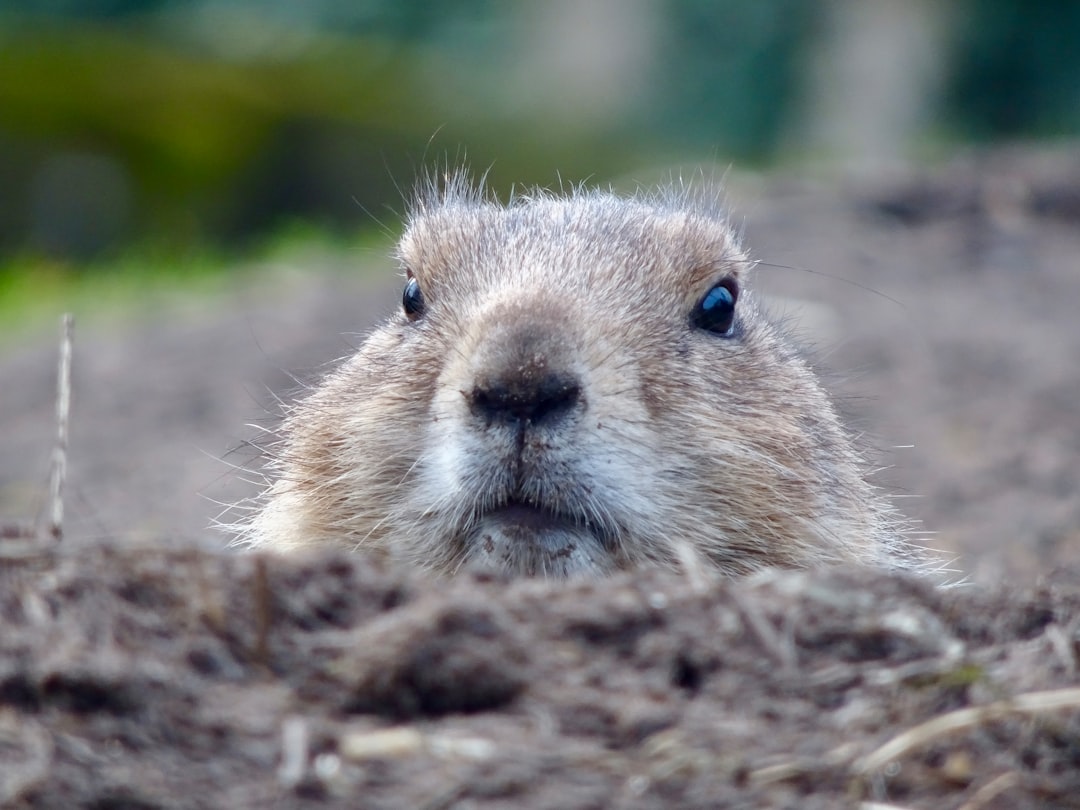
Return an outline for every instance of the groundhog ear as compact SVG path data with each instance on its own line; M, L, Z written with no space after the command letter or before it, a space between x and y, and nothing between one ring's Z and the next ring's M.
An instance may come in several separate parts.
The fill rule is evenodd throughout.
M694 327L724 336L730 335L734 326L735 314L735 307L739 291L737 282L732 278L725 278L713 286L698 303L691 313L691 323Z

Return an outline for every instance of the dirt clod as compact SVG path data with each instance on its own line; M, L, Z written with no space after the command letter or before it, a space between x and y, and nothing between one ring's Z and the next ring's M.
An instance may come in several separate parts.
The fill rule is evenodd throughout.
M50 554L35 566L10 567L0 579L0 799L4 807L519 807L691 807L704 806L837 807L861 798L915 808L959 807L978 796L984 807L1078 807L1080 704L1076 666L1080 645L1080 577L1021 591L967 587L941 590L907 579L858 570L772 574L693 589L675 575L649 570L594 583L554 584L463 579L438 582L355 555L278 558L105 546ZM250 584L260 566L265 572L271 610L262 618ZM263 623L266 661L250 654Z

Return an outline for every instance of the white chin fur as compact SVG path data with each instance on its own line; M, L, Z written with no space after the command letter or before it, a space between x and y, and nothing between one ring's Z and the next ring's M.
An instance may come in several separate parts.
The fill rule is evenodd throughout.
M585 529L568 525L554 525L542 528L526 526L495 516L487 516L468 532L464 540L464 567L470 570L482 570L502 572L518 575L558 577L596 576L614 570L614 560L598 538Z

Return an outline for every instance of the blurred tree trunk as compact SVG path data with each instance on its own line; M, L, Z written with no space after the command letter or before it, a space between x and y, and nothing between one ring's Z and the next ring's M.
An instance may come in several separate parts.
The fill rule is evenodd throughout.
M804 97L806 108L793 139L804 135L807 142L790 144L803 152L807 148L858 163L877 163L903 157L934 113L940 97L946 68L944 43L948 30L948 5L937 0L832 0L822 4L828 16L811 57Z

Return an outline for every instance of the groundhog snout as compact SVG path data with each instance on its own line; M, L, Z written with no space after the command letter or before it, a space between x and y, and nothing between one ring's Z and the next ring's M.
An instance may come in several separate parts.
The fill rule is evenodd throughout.
M473 413L484 420L532 425L551 424L562 420L574 410L580 400L580 386L576 379L570 375L540 371L523 370L519 373L479 382L468 394L469 405Z
M514 426L554 427L585 407L581 380L573 370L565 338L560 329L539 324L526 322L491 330L475 353L471 385L464 392L471 413L486 426L495 423Z

